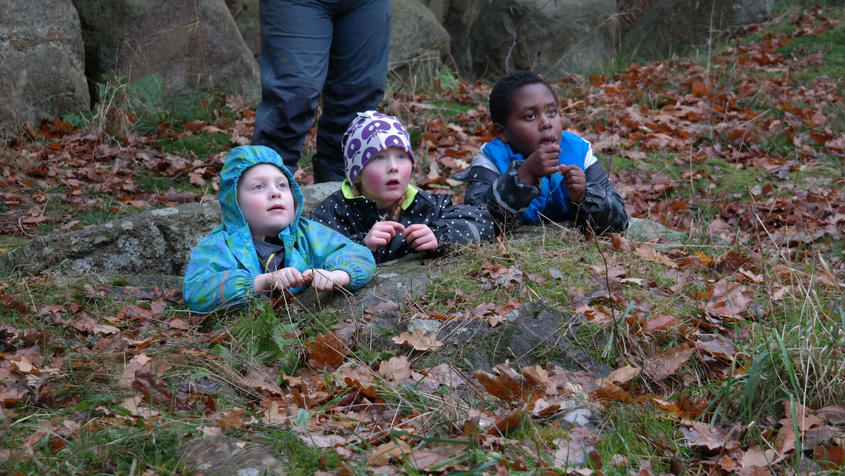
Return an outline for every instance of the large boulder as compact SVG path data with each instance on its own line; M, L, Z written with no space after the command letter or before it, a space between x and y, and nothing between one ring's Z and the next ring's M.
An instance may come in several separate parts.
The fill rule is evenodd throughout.
M84 72L84 54L79 18L70 0L0 0L0 80L0 139L9 137L18 125L26 121L36 125L43 119L55 117L68 113L88 110L91 105Z
M532 69L552 80L561 78L569 74L583 74L600 68L615 55L616 33L615 17L616 7L615 0L493 0L485 4L473 26L468 42L468 57L463 60L472 65L473 72L480 77L497 78L510 71L518 69Z
M257 60L259 57L261 38L260 32L259 9L259 0L226 0L227 5L237 25L243 39L248 48L249 48Z
M439 67L443 57L449 53L450 45L449 35L431 11L419 0L392 0L392 26L389 62L389 71L404 76L430 77Z
M465 0L461 1L439 0L422 0L432 12L439 22L443 25L450 37L450 49L452 58L456 60L458 66L463 73L471 73L470 65L458 62L466 58L465 54L467 42L472 26L483 6L485 0Z
M643 12L641 17L631 26L629 32L622 38L622 50L627 54L646 60L662 59L677 54L685 54L697 47L706 49L708 40L720 32L728 31L733 27L764 20L772 14L773 0L659 0Z
M98 80L111 70L126 76L133 82L150 75L157 75L163 78L163 91L166 98L192 93L198 88L218 88L242 94L249 98L258 98L260 91L260 81L257 63L244 42L224 0L206 0L199 2L188 2L177 0L73 0L81 19L86 51L86 72L90 78Z
M0 275L27 274L48 270L61 274L95 274L107 277L134 277L133 284L156 284L177 282L181 279L166 279L170 276L183 276L192 248L211 230L223 222L218 201L202 203L194 203L143 212L136 215L80 230L39 237L0 255ZM302 216L307 216L328 195L339 188L338 181L302 187L305 203Z

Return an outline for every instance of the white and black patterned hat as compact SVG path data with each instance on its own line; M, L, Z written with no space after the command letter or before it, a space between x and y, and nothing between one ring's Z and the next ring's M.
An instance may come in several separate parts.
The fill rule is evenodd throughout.
M343 151L344 157L345 174L350 183L354 184L359 174L370 160L382 150L393 147L401 149L414 161L410 138L404 126L395 117L371 110L359 113L349 126L343 137L341 146Z

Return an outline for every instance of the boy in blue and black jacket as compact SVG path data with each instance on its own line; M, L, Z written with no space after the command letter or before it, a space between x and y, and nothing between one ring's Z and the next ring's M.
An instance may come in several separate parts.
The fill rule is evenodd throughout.
M557 96L549 85L535 73L528 71L516 71L500 79L494 86L489 99L490 113L497 138L483 146L467 170L459 176L468 183L464 203L486 206L500 230L505 231L519 224L536 224L546 220L558 222L571 221L581 228L588 228L597 233L625 231L628 221L623 201L592 152L589 142L572 133L563 131Z
M296 292L310 285L320 292L343 287L356 290L371 280L376 268L371 251L328 227L301 217L303 196L291 173L274 150L263 146L242 146L234 149L229 153L222 169L218 196L223 216L223 224L212 231L192 251L184 279L183 294L190 310L206 312L241 303L251 296L276 289Z

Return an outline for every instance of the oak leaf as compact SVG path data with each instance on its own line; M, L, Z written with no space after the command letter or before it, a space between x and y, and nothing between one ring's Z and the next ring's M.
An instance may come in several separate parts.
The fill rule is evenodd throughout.
M436 335L425 336L421 329L415 329L413 333L404 332L399 335L392 338L393 342L399 345L406 344L411 346L415 350L422 351L435 350L443 347L444 343L438 340Z

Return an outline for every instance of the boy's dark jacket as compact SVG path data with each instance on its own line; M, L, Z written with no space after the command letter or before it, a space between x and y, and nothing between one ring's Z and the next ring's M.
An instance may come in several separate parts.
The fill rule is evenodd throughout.
M412 224L425 224L431 229L438 241L438 250L442 250L444 246L492 239L494 235L494 228L492 220L486 210L475 206L453 205L449 196L441 194L431 195L409 184L409 192L406 196L398 222L407 227ZM374 201L359 195L355 195L349 182L345 179L341 189L332 194L316 209L312 212L311 219L324 224L342 233L357 243L363 244L367 234L375 223L384 219L379 216L379 211ZM376 262L380 263L399 258L413 252L413 248L407 244L403 236L397 234L387 246L379 247L374 254Z
M563 131L561 141L561 151L558 161L559 165L576 165L585 170L586 180L585 198L579 205L570 201L561 174L554 174L536 184L524 184L518 179L517 171L524 161L524 157L511 149L509 145L497 139L484 145L467 170L455 177L468 182L465 197L465 203L487 207L500 230L507 230L517 224L536 224L545 219L553 221L571 221L582 227L589 225L596 233L625 231L628 219L623 200L592 153L589 142L574 134Z
M184 280L183 295L191 310L201 312L212 311L222 306L238 303L254 294L254 279L262 270L249 228L237 202L237 184L244 171L254 165L268 162L278 167L287 176L296 206L295 220L277 235L284 247L284 267L293 267L301 272L313 267L329 270L345 270L350 276L349 289L357 289L371 280L376 268L371 252L329 228L301 217L303 196L294 178L275 151L264 146L241 146L232 150L228 155L220 175L220 187L218 195L224 223L200 241L191 254ZM295 293L303 288L291 289Z

